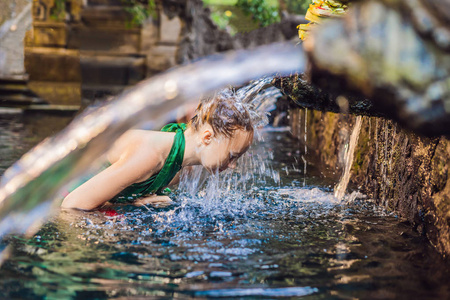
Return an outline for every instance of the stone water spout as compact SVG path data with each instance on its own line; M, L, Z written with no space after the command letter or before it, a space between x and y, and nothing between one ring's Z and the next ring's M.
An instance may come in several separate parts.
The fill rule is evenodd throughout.
M352 1L350 9L343 17L331 19L316 27L304 43L310 64L308 76L313 84L331 93L331 94L312 86L301 76L278 80L275 84L303 106L328 111L339 111L340 107L335 100L341 94L350 94L348 106L349 112L364 115L387 116L417 132L429 136L450 135L450 2L442 0L379 0L375 1Z
M0 235L14 232L21 233L27 231L32 234L31 226L37 225L47 217L53 207L58 205L58 201L53 201L61 188L71 180L93 168L112 141L127 130L145 121L151 120L150 127L155 128L174 118L176 112L188 106L197 105L199 96L213 91L228 84L238 85L250 80L278 72L285 75L304 69L304 60L301 47L295 46L289 43L284 43L257 48L251 51L244 51L220 55L172 70L141 83L105 105L92 111L86 111L75 119L65 130L38 145L6 171L0 183Z

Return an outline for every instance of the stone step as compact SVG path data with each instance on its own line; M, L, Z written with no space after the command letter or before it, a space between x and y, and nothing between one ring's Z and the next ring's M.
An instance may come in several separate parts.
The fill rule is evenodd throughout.
M26 37L25 44L28 45L40 47L57 47L62 48L66 47L68 38L68 24L61 22L51 22L33 21L33 29Z
M9 77L5 78L0 78L0 95L4 93L26 93L30 92L30 91L27 86L27 78L25 77Z
M29 92L29 90L26 86L26 85L10 83L2 83L0 80L0 95L2 92L15 93L25 93Z
M40 104L47 103L38 97L28 88L27 83L27 76L18 76L16 77L0 78L0 106L7 107L21 107L33 104Z
M17 106L26 106L34 104L47 104L45 101L35 96L27 96L22 94L4 95L0 94L0 106L16 107Z
M106 5L113 6L118 6L123 5L124 1L122 0L87 0L87 5L90 6L102 6Z
M24 110L26 113L33 112L40 112L51 113L53 112L58 114L59 115L63 113L71 114L75 114L80 109L80 105L57 105L47 104L45 105L31 105L27 106Z
M88 99L92 101L100 99L104 100L112 96L118 95L120 93L127 88L131 87L130 86L122 85L103 85L83 84L81 88L82 98L84 99Z
M132 85L103 85L93 84L89 83L91 84L83 84L81 88L82 88L83 91L91 92L93 93L97 91L97 92L101 92L109 94L117 94L128 88L134 86Z
M92 51L115 52L130 54L139 54L140 52L141 44L140 29L113 28L103 27L102 28L90 27L83 25L73 25L68 39L68 48L73 49L78 49L81 51Z
M123 57L136 57L145 58L145 55L140 53L129 53L117 51L108 51L110 50L105 51L87 50L84 50L80 51L80 56L94 57L101 56L115 57L119 59Z
M50 104L55 105L81 105L81 86L80 82L66 82L44 81L30 81L28 84L29 87L39 98L44 99Z
M80 55L80 61L81 71L83 82L83 88L86 83L90 85L108 86L109 85L126 86L135 84L144 79L146 75L146 62L144 57L124 56L125 57L109 56L90 56Z
M81 19L83 24L91 28L119 28L125 29L129 28L129 23L133 17L126 10L126 6L116 6L100 5L98 6L88 6L84 8L81 12Z
M0 83L9 83L20 84L18 83L26 84L26 83L28 80L28 75L26 74L22 75L8 75L4 77L0 77Z

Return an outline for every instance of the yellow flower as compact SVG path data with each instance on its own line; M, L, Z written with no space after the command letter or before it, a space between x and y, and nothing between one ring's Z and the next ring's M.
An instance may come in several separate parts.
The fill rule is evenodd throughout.
M231 17L232 16L232 12L230 10L226 10L228 11L225 11L225 15L228 17Z
M307 37L309 29L316 24L320 24L324 19L334 16L338 16L344 14L347 7L348 6L343 4L338 0L312 0L310 5L306 13L305 18L306 20L311 21L310 23L297 26L299 35L299 38L303 40Z

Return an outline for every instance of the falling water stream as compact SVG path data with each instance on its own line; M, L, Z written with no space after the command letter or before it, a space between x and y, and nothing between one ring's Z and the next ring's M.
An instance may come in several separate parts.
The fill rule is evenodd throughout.
M305 112L304 129L304 154L302 157L302 158L304 165L304 169L303 186L307 185L306 184L307 166L307 160L306 162L307 152L307 128L308 114L308 110L309 109L305 108Z
M302 174L301 150L289 135L289 129L265 127L256 134L257 138L251 148L239 161L237 168L216 176L208 176L200 167L183 176L178 189L172 196L174 204L164 208L150 207L118 206L113 210L86 212L57 211L42 228L29 236L7 234L0 241L0 250L9 247L9 257L0 268L0 296L7 299L141 299L145 297L155 299L223 298L252 299L294 299L403 298L444 299L450 296L448 283L449 269L430 244L394 215L377 206L369 199L353 199L349 203L337 199L332 192L337 178L326 176L309 161L308 174ZM105 149L105 142L147 118L153 121L142 126L154 128L176 115L174 108L185 101L229 83L237 84L276 71L289 72L294 66L282 68L280 63L302 66L302 61L295 61L299 49L282 47L258 50L248 58L246 53L226 63L217 58L199 67L188 66L178 73L166 74L125 94L117 101L82 115L60 134L37 147L5 173L0 190L4 198L2 212L14 226L2 227L2 232L23 232L43 215L52 204L51 200L61 186L86 170ZM27 130L21 115L4 115L0 114L0 126L5 147L0 150L9 159L0 165L5 167L11 164L33 144L34 135ZM270 89L256 93L267 86L268 79L262 79L238 91L243 99L247 97L257 111L270 110L276 90ZM19 187L33 188L37 183L41 188L17 193ZM281 55L273 61L266 61L276 53ZM18 217L25 215L29 218L28 223ZM49 168L58 178L46 172ZM263 60L265 67L257 70Z
M334 194L337 199L342 200L344 197L350 178L351 166L352 168L354 154L356 146L357 145L362 123L362 117L357 115L355 124L352 131L348 145L347 144L345 148L344 163L344 170L341 178L339 182L335 188L335 192Z

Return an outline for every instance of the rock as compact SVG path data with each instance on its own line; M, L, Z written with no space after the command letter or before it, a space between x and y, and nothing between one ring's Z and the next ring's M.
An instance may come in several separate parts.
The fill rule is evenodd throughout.
M345 96L339 94L329 93L311 84L304 75L297 74L287 77L276 77L272 82L274 86L280 89L282 93L286 95L298 105L301 107L322 111L326 111L338 113L350 113L359 115L382 116L383 114L373 108L373 103L368 99L358 96L347 95Z
M314 29L311 37L305 41L304 45L311 63L311 81L321 87L333 91L356 90L372 100L376 110L387 115L417 132L430 136L437 136L443 134L450 136L450 56L448 52L450 41L448 33L448 13L435 13L443 8L437 4L445 1L429 0L408 0L390 1L386 0L355 3L344 17L328 21ZM436 10L426 8L428 4L435 5Z
M376 200L378 204L397 214L408 221L419 233L423 233L443 256L450 255L450 182L449 170L450 160L450 141L444 137L438 138L432 138L422 137L402 128L393 121L383 118L365 116L362 121L362 125L351 171L350 185L370 198ZM328 174L327 170L340 170L337 174L341 173L343 166L341 156L347 144L356 117L352 115L309 110L307 114L301 109L296 108L290 110L290 120L293 134L302 142L306 140L309 154L308 161L314 161L316 166L328 177L335 179L336 175ZM307 116L307 138L304 137L305 115Z

